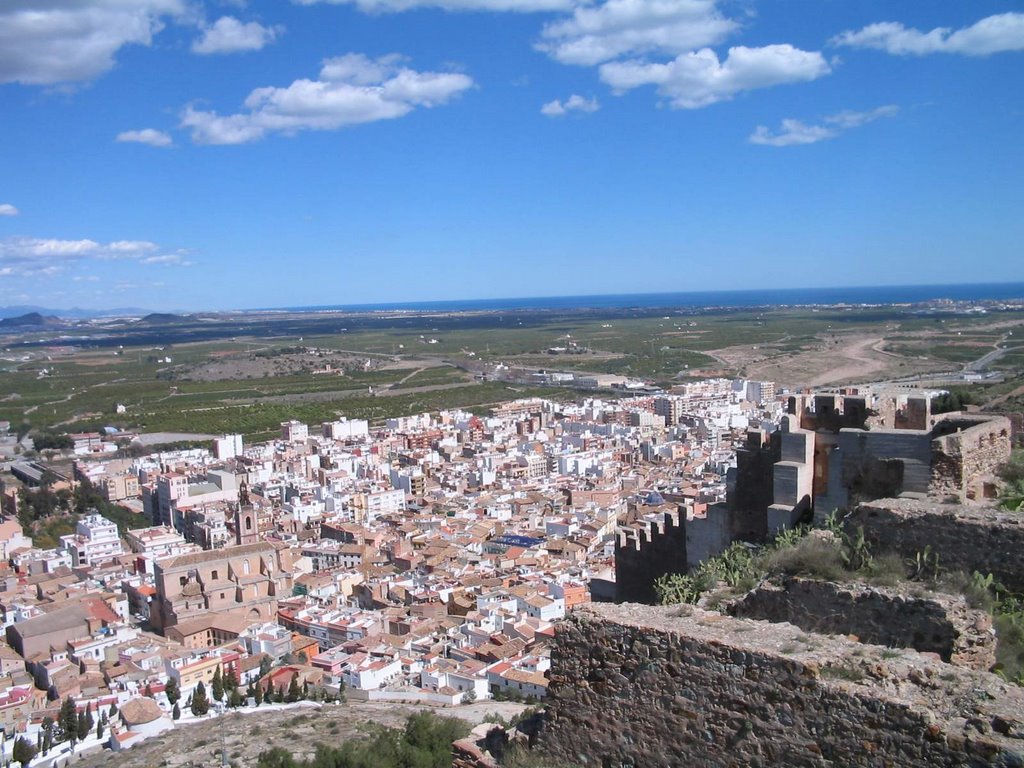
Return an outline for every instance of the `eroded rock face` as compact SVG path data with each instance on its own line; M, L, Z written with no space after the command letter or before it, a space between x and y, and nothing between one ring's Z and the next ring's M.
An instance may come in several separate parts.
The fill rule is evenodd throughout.
M885 766L1024 765L1024 691L989 674L950 665L912 651L896 651L836 637L809 634L794 626L738 619L686 606L654 607L626 604L590 606L560 626L554 649L548 700L549 725L542 736L542 750L558 760L586 766Z
M985 671L994 667L996 642L991 616L984 611L972 609L961 596L934 594L922 597L908 593L907 588L889 589L860 584L843 584L800 578L786 578L777 583L765 583L731 604L726 611L735 617L790 623L810 632L856 636L863 643L916 650L936 654L944 661Z

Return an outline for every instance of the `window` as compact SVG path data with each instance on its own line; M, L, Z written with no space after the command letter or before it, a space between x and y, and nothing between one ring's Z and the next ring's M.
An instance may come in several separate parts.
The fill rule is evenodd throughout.
M253 526L251 516L247 516L245 519L245 527L247 531L251 531Z
M180 586L184 586L187 582L187 577L183 576L179 578L179 584Z
M213 570L211 575L211 579L215 581L218 580L219 576L219 572L217 570Z
M243 575L250 575L250 563L248 559L243 560Z

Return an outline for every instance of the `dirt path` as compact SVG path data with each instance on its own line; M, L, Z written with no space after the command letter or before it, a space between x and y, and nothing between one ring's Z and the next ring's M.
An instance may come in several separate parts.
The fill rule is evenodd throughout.
M886 368L888 364L870 353L878 354L874 347L882 342L883 338L868 338L845 344L829 351L830 368L810 380L809 385L813 387L865 378Z

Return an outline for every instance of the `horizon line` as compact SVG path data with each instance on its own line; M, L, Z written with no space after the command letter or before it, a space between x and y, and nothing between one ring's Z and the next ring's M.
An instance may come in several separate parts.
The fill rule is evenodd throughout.
M757 288L727 288L666 291L575 294L543 294L528 296L479 297L438 299L409 299L382 301L239 307L224 307L216 309L147 309L140 307L119 307L97 308L77 307L55 308L32 304L6 304L3 309L14 307L32 307L43 308L58 313L63 312L116 313L179 314L254 312L286 312L348 310L368 311L401 309L406 306L421 309L434 305L471 304L492 304L502 302L533 302L549 300L580 301L639 298L715 296L745 294L779 294L804 292L821 292L840 293L850 291L946 290L953 289L960 293L973 288L1020 287L1024 290L1024 280L961 283L914 283L832 286L813 286ZM897 299L874 302L832 302L802 301L795 304L810 305L828 303L898 304L904 302ZM933 297L906 299L906 303L940 300L949 297L937 295ZM1023 292L1019 297L999 297L974 299L980 301L996 301L1000 299L1024 298ZM578 308L587 309L586 304L575 307L556 307L560 309ZM762 304L751 304L746 306L762 306L773 303L769 301ZM540 307L508 307L522 309L540 309ZM656 304L647 304L647 308L656 308ZM504 307L486 307L496 310ZM723 306L710 303L706 306Z

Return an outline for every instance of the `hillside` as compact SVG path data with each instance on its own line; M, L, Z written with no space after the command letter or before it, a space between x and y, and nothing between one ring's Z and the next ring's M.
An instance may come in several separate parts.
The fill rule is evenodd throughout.
M0 328L52 328L61 327L65 324L61 319L55 316L46 316L36 312L30 312L19 316L0 319Z
M192 768L221 765L222 733L231 765L241 768L255 766L260 752L279 745L298 757L311 757L318 742L336 746L346 740L365 737L375 726L402 728L408 716L420 710L416 706L381 702L348 702L343 704L315 705L290 705L286 708L264 709L256 711L242 709L224 716L182 726L121 753L105 750L75 761L74 765L83 768ZM509 702L488 701L455 709L430 707L424 708L440 716L459 717L474 725L480 723L489 713L498 713L508 720L526 706Z

